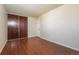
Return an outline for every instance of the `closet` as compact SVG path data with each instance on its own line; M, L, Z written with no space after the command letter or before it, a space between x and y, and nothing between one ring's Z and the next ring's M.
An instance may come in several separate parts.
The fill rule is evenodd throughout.
M21 38L28 37L28 30L27 32L28 27L27 26L28 24L27 19L28 21L27 17L21 16L16 15L8 14L8 40L13 40L14 39Z

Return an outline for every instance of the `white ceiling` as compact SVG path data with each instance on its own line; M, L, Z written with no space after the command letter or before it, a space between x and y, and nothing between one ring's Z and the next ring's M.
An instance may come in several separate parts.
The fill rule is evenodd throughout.
M13 14L25 16L32 16L36 17L41 15L49 11L50 10L54 9L62 5L60 4L5 4L5 8L6 10L9 14Z

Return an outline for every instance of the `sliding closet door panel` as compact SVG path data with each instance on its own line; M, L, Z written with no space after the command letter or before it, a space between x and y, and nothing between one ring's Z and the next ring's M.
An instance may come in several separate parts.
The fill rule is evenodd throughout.
M27 17L20 16L19 18L20 20L20 38L27 37Z
M8 39L11 40L9 39L14 39L18 38L18 16L14 15L8 14Z

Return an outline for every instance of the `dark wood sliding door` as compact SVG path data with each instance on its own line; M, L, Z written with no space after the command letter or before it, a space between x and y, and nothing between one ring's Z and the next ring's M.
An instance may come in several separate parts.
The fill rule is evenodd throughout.
M27 37L27 32L28 34L27 29L27 17L21 16L16 15L8 14L8 38L9 40L19 38Z
M20 37L23 38L21 37L26 37L27 35L27 25L26 27L27 23L27 19L26 21L27 17L24 17L20 16L19 20L20 18Z
M19 34L18 36L18 28L19 30L18 26L19 22L18 21L18 17L16 15L12 15L8 14L8 39L13 39L18 38Z

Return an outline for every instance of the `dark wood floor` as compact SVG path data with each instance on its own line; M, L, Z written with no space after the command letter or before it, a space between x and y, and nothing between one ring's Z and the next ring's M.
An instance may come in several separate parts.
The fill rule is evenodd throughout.
M79 54L79 52L65 47L59 45L45 40L38 37L32 37L34 38L29 38L27 41L27 38L18 40L8 41L1 54L2 55L75 55Z

